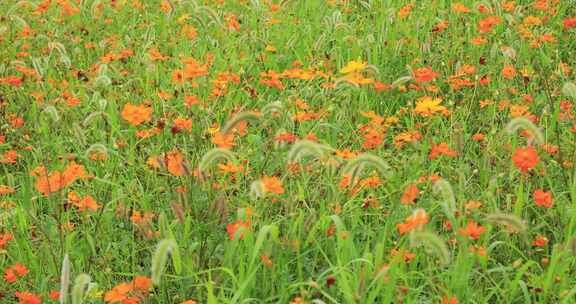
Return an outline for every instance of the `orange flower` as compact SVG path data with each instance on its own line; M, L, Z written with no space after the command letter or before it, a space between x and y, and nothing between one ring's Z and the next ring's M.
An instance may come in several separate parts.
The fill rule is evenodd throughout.
M414 143L421 139L422 136L419 131L406 131L408 132L403 132L396 135L393 139L394 146L397 148L401 148L407 143Z
M26 267L19 263L17 263L13 265L4 270L4 280L9 283L13 283L15 282L20 278L26 275L29 271Z
M339 184L339 190L342 191L351 184L352 180L351 179L351 174L349 173L347 173L342 175L342 178ZM357 179L355 179L354 183L356 183Z
M41 298L38 296L32 293L25 291L24 292L16 291L15 294L19 301L18 304L41 304L42 302Z
M94 199L92 196L89 195L85 196L80 200L76 201L72 201L72 204L77 207L81 212L87 209L94 211L101 207Z
M284 132L280 132L282 133L277 134L274 139L279 142L284 142L291 143L295 142L298 138L297 136L291 133Z
M480 33L488 33L492 31L493 26L500 24L502 22L501 18L500 18L496 16L489 16L479 21L478 29Z
M153 109L150 107L143 105L135 105L130 103L126 103L121 114L123 119L127 121L130 125L136 126L151 120Z
M152 283L151 279L147 277L143 276L136 276L133 280L133 286L134 290L135 290L142 293L146 293L150 290Z
M16 164L17 160L17 159L21 157L21 155L16 152L18 151L13 150L9 150L5 152L4 152L2 156L1 158L0 156L0 163L11 164Z
M62 174L64 181L66 184L70 184L76 180L77 179L83 179L88 177L84 170L84 167L74 162L71 162L65 169Z
M435 72L429 67L425 67L423 68L419 68L414 70L413 73L413 78L419 83L424 83L432 81L439 76L439 74Z
M63 172L56 171L51 173L48 175L43 167L38 168L40 172L32 171L32 175L38 176L35 185L37 190L46 196L50 194L58 191L64 188L75 181L77 179L82 179L88 177L84 171L84 167L73 162L67 166Z
M269 256L265 255L261 255L260 257L261 261L267 268L271 268L273 267L273 263Z
M60 292L56 290L51 290L49 293L49 297L50 299L55 301L59 299L60 295Z
M515 165L521 172L525 173L536 166L539 162L539 158L538 154L536 150L533 146L529 146L524 148L517 148L512 158Z
M120 303L127 299L128 299L128 295L132 289L132 284L128 283L121 283L113 288L113 289L105 293L104 297L104 301L108 303Z
M470 13L471 11L470 9L461 3L453 3L452 6L452 11L458 13Z
M335 151L335 155L341 158L346 159L352 159L354 158L359 154L348 149L343 149L345 150L337 150Z
M420 193L418 188L416 184L410 184L405 190L401 198L401 203L405 205L414 203L418 197L419 193Z
M0 249L5 249L6 245L12 240L13 240L13 238L12 234L8 233L4 233L6 234L0 234Z
M513 79L516 75L516 69L511 65L506 65L502 70L502 74L504 78L509 79Z
M228 23L227 26L228 30L233 31L240 32L240 24L238 21L236 16L234 15L229 15L225 18Z
M553 197L551 192L547 192L542 190L543 189L536 189L533 193L533 198L536 205L541 206L548 208L552 208L553 204Z
M472 136L472 138L473 140L479 142L484 140L485 139L485 135L481 133L477 133Z
M175 133L181 130L186 130L184 131L190 132L192 127L192 120L190 119L180 118L176 118L173 123L173 128L172 126L173 132L174 133ZM173 131L176 130L176 132Z
M200 100L195 96L185 96L184 98L184 102L186 106L186 107L190 107L194 105L196 105L200 103Z
M193 300L188 300L186 301L185 301L179 304L197 304L197 302Z
M474 221L470 220L469 220L466 227L465 228L461 228L459 229L459 233L463 236L467 236L471 238L473 240L478 240L480 236L486 229Z
M428 223L429 219L424 209L415 209L413 214L406 218L405 222L397 224L397 228L400 234L405 234L409 232L417 229Z
M137 304L147 296L152 284L150 278L141 276L137 276L129 283L123 283L119 284L109 291L105 293L104 300L108 303Z
M272 193L280 195L284 193L284 189L281 181L278 177L274 176L271 177L267 176L263 176L260 181L261 181L263 186L264 186L264 192L268 193Z
M385 138L385 132L373 127L369 127L363 135L364 141L362 145L363 148L368 149L374 149L383 144Z
M243 170L245 169L241 166L243 165L237 165L232 162L229 161L224 164L221 163L219 165L218 163L218 167L222 173L227 174L231 174L235 175L237 173L245 171Z
M171 150L173 151L168 152L166 156L165 157L165 161L167 169L173 176L181 176L185 175L187 171L186 170L184 162L184 158L182 154L177 150Z
M229 240L234 240L237 232L241 229L244 230L249 230L250 226L250 222L248 221L237 220L235 223L229 224L228 224L226 228L229 238ZM241 231L238 238L243 239L244 237L244 233Z
M11 194L15 192L14 188L4 185L0 185L0 195L2 195Z
M444 155L450 157L455 157L459 154L457 152L451 149L450 148L447 143L443 142L437 145L433 143L432 144L432 148L429 154L428 159L433 160L442 155Z
M228 149L230 149L234 147L234 135L233 133L223 134L219 132L217 132L211 140L211 142L221 148Z
M444 296L442 300L442 304L458 304L458 299L456 297L452 297Z

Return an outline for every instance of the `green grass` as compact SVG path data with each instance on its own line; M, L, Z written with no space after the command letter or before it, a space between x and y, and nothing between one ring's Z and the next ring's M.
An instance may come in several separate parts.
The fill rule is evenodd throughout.
M268 1L120 0L51 1L47 10L37 13L41 1L0 0L0 184L15 190L1 195L0 234L14 237L0 248L0 269L6 273L18 262L30 271L13 282L0 278L0 303L36 303L15 298L15 292L29 291L50 304L49 291L66 290L65 303L102 303L113 287L142 276L154 279L154 286L135 297L141 303L291 303L394 303L442 303L454 297L460 303L575 303L576 197L573 72L576 30L563 24L576 14L572 1L517 1L511 11L506 1L459 1L472 11L459 14L452 9L456 1L323 1L280 1L276 12ZM36 185L43 177L31 175L41 165L50 173L64 170L74 161L84 167L86 175L45 196ZM540 162L523 174L511 159L517 148L534 145ZM174 72L185 68L186 57L208 67L203 75L179 83L173 79ZM123 114L126 103L151 106L151 118L132 126ZM398 228L418 207L426 211L428 223L403 235ZM442 99L443 113L422 116L416 109L424 96ZM284 73L296 67L315 76L311 79L281 76L274 85L266 85L266 72ZM234 146L219 150L213 139L224 128L234 135ZM81 198L91 196L101 207L81 211L69 194L73 191ZM552 193L553 207L537 206L533 194L538 189ZM427 66L439 76L421 84L412 72ZM462 233L471 220L485 228L477 240ZM488 33L480 33L480 23L491 15L501 19ZM419 191L414 203L402 203L405 190L414 183ZM532 120L509 133L506 128L516 115ZM359 72L346 75L340 70L352 62L360 62ZM266 177L277 177L284 191L274 193ZM190 130L174 128L175 118L190 119ZM444 142L450 150L433 159L429 155ZM516 76L507 79L501 71L507 64L516 68ZM524 130L542 133L543 144L524 135ZM398 145L402 133L418 131L417 137ZM223 173L223 164L243 167L238 173ZM365 131L373 131L375 144L366 147ZM310 143L278 140L287 133ZM192 39L181 32L187 24L198 33ZM240 32L229 28L230 15L238 19ZM528 15L538 17L542 24L526 25ZM369 84L355 84L351 77L362 75ZM532 244L540 236L549 240L543 247ZM66 3L79 10L62 16ZM150 53L153 48L166 58L156 61ZM186 97L195 96L200 103L187 106ZM408 4L415 5L403 19L401 11ZM475 46L472 40L481 36L487 43ZM346 149L362 157L341 157ZM553 35L555 42L541 41L544 34ZM464 65L475 67L469 74L461 73ZM212 96L217 85L223 90L221 96ZM441 21L449 22L444 30L436 31ZM537 2L548 3L548 10L540 10ZM477 132L486 136L480 141L472 139ZM9 162L11 150L20 156ZM127 49L134 54L118 58ZM9 81L22 76L20 85ZM151 137L138 136L147 129ZM107 63L110 53L118 57ZM182 164L172 159L182 155Z

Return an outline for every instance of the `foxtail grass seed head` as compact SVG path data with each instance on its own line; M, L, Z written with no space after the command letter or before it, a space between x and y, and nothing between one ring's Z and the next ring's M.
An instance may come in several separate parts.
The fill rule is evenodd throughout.
M327 155L335 150L329 146L321 144L308 140L299 140L294 143L288 153L287 162L289 164L297 163L305 157L307 156L311 156L317 159L321 160L325 159Z
M486 221L491 223L500 225L504 226L508 229L513 232L521 233L525 233L527 231L527 227L523 220L516 216L511 214L498 213L494 213L486 216Z
M235 128L240 122L247 121L253 123L259 122L261 118L261 113L253 112L242 112L237 114L233 117L222 127L221 132L223 134L227 134Z
M204 173L215 161L220 160L226 160L235 163L239 162L238 161L235 153L227 149L219 148L214 148L206 153L201 159L199 165L199 169L201 173Z
M415 230L410 233L410 242L412 247L423 245L429 252L435 255L439 258L440 262L445 265L450 263L451 255L449 250L445 242L436 234L431 232L425 231L419 231Z
M59 298L60 304L65 304L67 300L70 281L70 266L69 255L66 253L63 260L62 265L61 271L60 286L60 296Z
M511 120L506 127L506 131L511 135L513 135L520 129L528 130L533 137L537 144L544 144L545 142L544 136L542 132L533 122L528 119L524 117L518 117Z
M355 158L350 160L342 169L342 176L350 175L350 181L353 181L360 176L363 170L367 167L372 167L378 170L382 176L389 178L392 173L389 165L384 160L379 157L369 153L364 153L359 155Z
M81 304L84 302L85 294L89 292L90 286L92 285L91 281L91 277L87 274L79 274L75 279L71 294L72 304Z
M164 239L158 244L152 258L151 269L151 277L153 285L160 285L162 276L169 256L177 249L177 244L175 240L171 239Z
M449 217L454 215L457 210L456 202L455 197L452 186L449 182L444 179L440 179L434 183L433 189L434 193L441 195L442 199L441 204L446 213Z

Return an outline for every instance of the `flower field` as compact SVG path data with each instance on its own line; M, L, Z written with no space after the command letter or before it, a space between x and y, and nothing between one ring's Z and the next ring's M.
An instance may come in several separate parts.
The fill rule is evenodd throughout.
M0 303L119 303L124 304L311 303L576 303L576 114L576 2L567 0L421 0L1 0L0 5L0 293Z

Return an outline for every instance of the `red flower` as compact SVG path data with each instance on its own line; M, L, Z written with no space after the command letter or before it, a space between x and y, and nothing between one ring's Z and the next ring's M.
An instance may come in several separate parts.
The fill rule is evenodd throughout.
M536 189L533 193L533 198L535 202L535 204L539 206L543 206L547 208L551 208L553 205L553 199L552 194L553 193L544 191L541 189Z
M58 300L60 296L60 292L56 290L51 290L49 294L49 298L53 300Z
M16 291L15 294L19 301L18 304L41 304L42 302L41 298L34 294L29 292L22 292Z
M473 240L478 240L480 236L486 229L474 221L470 220L465 228L461 228L460 227L459 232L461 235L470 237Z
M17 281L20 277L25 276L29 271L25 266L19 263L17 263L13 265L4 270L4 280L9 283L13 283Z
M539 235L533 240L532 245L532 246L539 247L543 247L547 246L548 242L548 240L546 237Z
M539 160L538 154L535 148L530 146L523 148L517 148L512 158L515 165L518 169L524 173L533 168L538 164Z
M565 29L567 29L571 28L576 27L576 17L572 17L572 18L565 19L563 22L564 28Z

